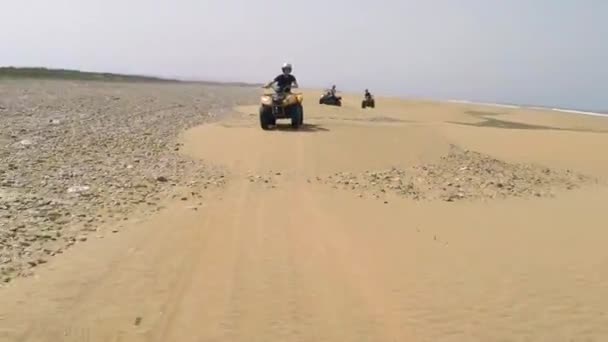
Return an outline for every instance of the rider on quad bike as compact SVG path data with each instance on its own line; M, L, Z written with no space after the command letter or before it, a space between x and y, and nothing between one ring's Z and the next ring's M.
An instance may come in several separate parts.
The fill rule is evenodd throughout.
M268 88L272 86L272 85L276 83L279 91L283 91L287 89L298 88L298 84L296 78L291 74L292 70L292 65L289 63L284 63L282 67L282 74L281 74L274 78L274 80L264 85L264 88Z
M337 95L336 85L334 85L329 89L325 90L325 91L319 100L319 104L324 104L328 105L341 106L342 102L342 97Z
M361 106L364 110L366 107L375 108L375 100L372 95L369 91L368 89L365 89L364 99L362 102Z
M273 88L273 94L262 94L260 109L260 124L262 129L267 130L272 126L276 126L276 119L290 119L292 128L297 129L303 125L303 108L302 104L303 98L302 94L291 93L291 87L297 88L298 86L296 79L291 73L292 67L290 63L285 63L282 67L283 73L270 82L264 85L263 88Z
M329 92L331 96L335 98L336 96L337 91L336 89L336 85L332 85L332 86Z

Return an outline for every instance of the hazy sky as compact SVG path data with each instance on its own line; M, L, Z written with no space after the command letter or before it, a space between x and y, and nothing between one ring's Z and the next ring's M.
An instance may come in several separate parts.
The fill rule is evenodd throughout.
M264 82L279 73L282 61L291 61L302 87L316 87L337 84L339 89L360 91L367 86L375 93L420 97L527 103L608 110L608 1L602 0L313 0L296 1L257 0L0 0L0 65L45 66L218 80Z

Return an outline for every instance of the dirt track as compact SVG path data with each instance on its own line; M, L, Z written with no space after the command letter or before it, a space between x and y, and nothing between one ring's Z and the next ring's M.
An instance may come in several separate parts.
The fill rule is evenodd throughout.
M310 94L306 101L306 126L298 133L282 127L266 133L259 128L254 107L238 108L243 114L225 122L196 127L182 134L182 154L229 169L224 189L207 189L201 202L168 200L160 213L135 218L126 231L77 246L38 270L34 278L19 279L0 291L0 341L421 341L600 341L608 339L608 251L605 247L605 207L608 191L602 184L608 163L598 155L608 149L608 135L585 130L608 128L608 123L586 118L539 114L531 117L553 127L576 127L577 131L513 129L471 126L479 120L464 106L385 100L375 111L361 111L353 100L343 108L319 107ZM440 160L450 153L451 144L497 158L501 163L489 176L493 182L509 182L509 170L548 168L552 176L568 169L587 178L573 177L571 188L563 187L563 178L543 177L541 195L499 196L500 190L484 189L495 193L450 201L433 198L410 198L374 187L327 181L338 173L368 174L381 170L435 165L430 177L443 175ZM531 114L501 110L504 120L525 121ZM514 171L513 189L532 189L520 174ZM483 178L471 184L488 184Z

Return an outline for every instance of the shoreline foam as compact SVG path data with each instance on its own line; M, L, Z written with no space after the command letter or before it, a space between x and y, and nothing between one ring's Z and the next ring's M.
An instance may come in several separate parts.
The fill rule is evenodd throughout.
M608 113L604 113L588 111L560 108L556 108L537 106L533 106L515 105L495 103L479 102L464 100L449 100L446 102L460 104L481 105L495 107L503 108L518 109L523 109L542 110L558 112L573 114L593 116L602 117L608 117Z
M477 102L465 100L449 100L446 102L463 104L482 105L495 107L508 108L515 109L519 109L524 108L521 106L505 104L493 103Z
M567 109L553 108L549 110L560 112L574 114L584 115L595 116L604 117L608 117L608 113L591 112L587 111L583 111Z

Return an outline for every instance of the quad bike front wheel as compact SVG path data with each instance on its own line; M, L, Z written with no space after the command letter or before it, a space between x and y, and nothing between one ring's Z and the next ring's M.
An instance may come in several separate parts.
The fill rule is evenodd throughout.
M276 123L276 119L275 119L271 108L267 106L261 106L260 109L259 119L260 121L260 125L263 130L267 130L271 127L268 126L274 125Z
M303 107L300 105L294 105L292 109L291 120L291 124L292 128L297 129L302 125L303 125Z

